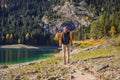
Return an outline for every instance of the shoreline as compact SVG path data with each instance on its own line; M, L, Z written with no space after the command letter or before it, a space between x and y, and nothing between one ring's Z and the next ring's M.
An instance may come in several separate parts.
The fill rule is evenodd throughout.
M56 49L60 47L56 46L34 46L22 44L13 44L9 45L1 45L0 48L9 48L18 49L22 48L31 49Z

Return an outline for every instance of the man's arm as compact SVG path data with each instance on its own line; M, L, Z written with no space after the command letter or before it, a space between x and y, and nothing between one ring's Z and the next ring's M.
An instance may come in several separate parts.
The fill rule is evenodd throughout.
M71 47L73 45L72 34L72 32L70 32L70 39Z
M76 29L74 30L70 31L73 33L78 31L78 29Z
M62 43L62 33L58 32L57 32L55 36L55 39L58 40L59 44L59 47Z
M62 33L59 33L59 46L63 45L62 44Z

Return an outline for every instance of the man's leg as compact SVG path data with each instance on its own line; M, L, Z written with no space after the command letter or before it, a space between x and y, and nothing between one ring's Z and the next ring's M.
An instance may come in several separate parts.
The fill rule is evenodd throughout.
M62 44L62 46L64 57L64 64L66 64L66 45Z
M68 59L68 63L70 63L70 45L68 43L67 48Z

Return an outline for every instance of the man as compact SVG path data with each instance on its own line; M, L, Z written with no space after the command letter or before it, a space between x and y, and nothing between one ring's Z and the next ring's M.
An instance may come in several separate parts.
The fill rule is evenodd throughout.
M68 63L66 62L70 63L70 44L72 46L73 45L72 36L72 32L69 31L67 26L66 25L63 29L63 32L61 33L57 33L57 37L59 40L59 44L62 45L62 48L64 56L64 64Z

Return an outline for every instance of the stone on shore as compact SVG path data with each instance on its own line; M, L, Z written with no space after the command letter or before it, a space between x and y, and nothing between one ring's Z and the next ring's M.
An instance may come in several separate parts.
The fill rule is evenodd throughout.
M108 68L110 66L107 64L102 64L98 65L95 65L92 70L94 73L94 71L97 72L104 69Z

